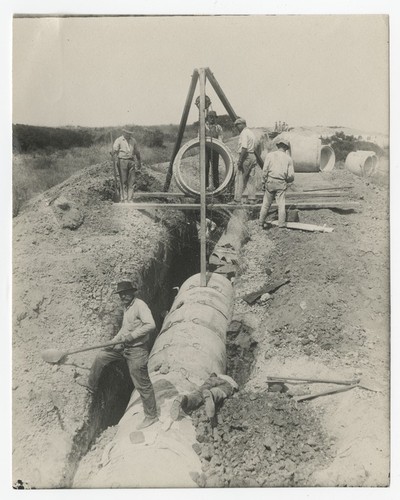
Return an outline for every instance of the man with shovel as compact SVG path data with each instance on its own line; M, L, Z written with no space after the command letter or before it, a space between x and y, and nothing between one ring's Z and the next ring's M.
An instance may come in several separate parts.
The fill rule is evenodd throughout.
M133 131L130 129L122 129L123 134L116 139L113 145L113 153L117 158L117 162L121 185L121 190L120 197L122 202L127 201L131 201L134 189L135 189L136 173L136 169L141 169L141 158L137 143L133 136ZM135 166L134 157L137 159L137 167Z
M149 426L158 421L156 403L154 391L148 372L148 363L150 334L155 330L155 323L150 310L144 301L136 298L137 287L129 281L121 281L117 286L117 291L125 309L122 327L112 341L120 343L102 350L96 357L92 366L87 380L78 380L79 384L85 386L91 393L95 391L103 369L109 363L123 359L127 362L132 382L140 395L144 410L145 418L143 422L138 425L137 429L142 429Z

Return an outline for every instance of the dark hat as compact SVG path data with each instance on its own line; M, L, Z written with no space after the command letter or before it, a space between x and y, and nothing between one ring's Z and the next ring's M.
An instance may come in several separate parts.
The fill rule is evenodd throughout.
M136 285L130 281L122 281L117 284L117 290L113 293L115 294L127 291L137 291L137 289L138 289Z
M216 117L217 115L216 111L215 111L212 110L208 112L208 116L214 116Z

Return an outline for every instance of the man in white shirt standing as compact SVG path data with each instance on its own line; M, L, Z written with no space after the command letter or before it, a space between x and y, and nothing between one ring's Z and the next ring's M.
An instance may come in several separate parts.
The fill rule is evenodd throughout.
M235 191L233 203L240 203L241 201L242 195L247 186L250 177L255 176L255 169L257 162L254 150L256 141L253 132L247 127L246 120L242 118L239 118L233 123L240 132L238 144L238 148L239 158L237 164L237 168L235 180ZM254 182L251 182L248 187L248 199L249 203L255 203L256 201Z
M278 224L280 228L286 227L285 193L287 188L288 183L294 182L294 168L293 161L288 152L290 148L290 143L285 139L279 139L277 143L278 150L268 153L265 158L262 175L263 183L263 188L265 192L259 218L259 225L263 227L270 207L275 198L278 207Z
M138 425L136 429L142 429L156 423L158 419L154 389L148 373L148 364L150 335L155 329L155 323L149 307L140 299L136 298L137 287L131 281L121 281L117 286L117 292L124 306L124 316L121 328L112 341L120 343L99 352L94 361L87 380L81 379L76 380L79 384L87 388L88 392L95 393L103 369L110 363L124 359L126 360L132 381L141 398L145 416L144 421Z
M121 179L121 186L122 190L121 195L121 201L131 201L135 187L136 175L134 157L136 157L137 163L137 168L141 169L141 158L137 143L133 136L133 131L129 129L122 129L123 134L114 141L113 148L113 152L117 157L118 169Z

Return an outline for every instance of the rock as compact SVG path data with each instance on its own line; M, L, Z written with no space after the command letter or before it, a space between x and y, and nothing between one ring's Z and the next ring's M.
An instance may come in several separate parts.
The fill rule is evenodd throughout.
M212 474L206 481L206 487L215 488L225 487L224 486L224 481L221 477L216 474Z
M192 446L192 448L195 452L196 454L200 456L202 451L201 447L198 443L194 443Z
M213 456L214 452L214 449L212 445L204 445L201 452L201 457L205 459L206 460L210 461Z

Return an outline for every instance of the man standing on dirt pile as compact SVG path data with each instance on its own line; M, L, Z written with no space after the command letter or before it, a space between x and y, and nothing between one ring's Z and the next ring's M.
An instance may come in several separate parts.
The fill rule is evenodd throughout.
M234 201L230 203L240 203L241 201L242 195L248 183L250 177L254 177L257 163L256 157L254 152L255 142L255 137L252 131L247 127L246 120L242 118L239 118L233 123L240 132L238 146L239 160L238 158L235 180L235 188ZM248 201L252 204L256 202L254 182L251 182L248 191Z
M265 192L259 218L259 224L263 228L270 206L275 198L278 206L278 226L282 228L286 227L285 193L289 182L290 184L294 179L294 170L293 161L288 152L290 148L290 142L284 139L279 139L277 144L278 150L268 153L265 158L262 175L263 189Z
M222 401L231 396L234 392L238 390L238 385L229 375L212 373L208 379L196 390L186 395L179 395L174 401L171 407L170 414L172 420L176 420L179 418L181 410L185 413L190 413L204 404L207 417L210 419L215 416L215 407L219 405Z
M156 403L154 391L148 372L148 364L150 335L155 329L155 323L150 310L144 301L136 298L137 287L129 281L121 281L117 286L117 291L125 309L122 327L112 341L117 341L121 343L103 350L96 356L87 380L77 382L87 388L89 392L94 393L104 367L112 362L126 359L132 381L140 395L145 415L144 421L136 429L142 429L149 426L158 421Z
M133 131L129 129L122 129L123 134L114 141L113 148L113 154L117 156L118 167L121 183L121 187L122 191L120 195L122 202L132 200L132 196L135 188L136 174L136 168L141 169L141 158L137 143L133 136ZM137 166L135 165L134 158L135 156L137 160Z

